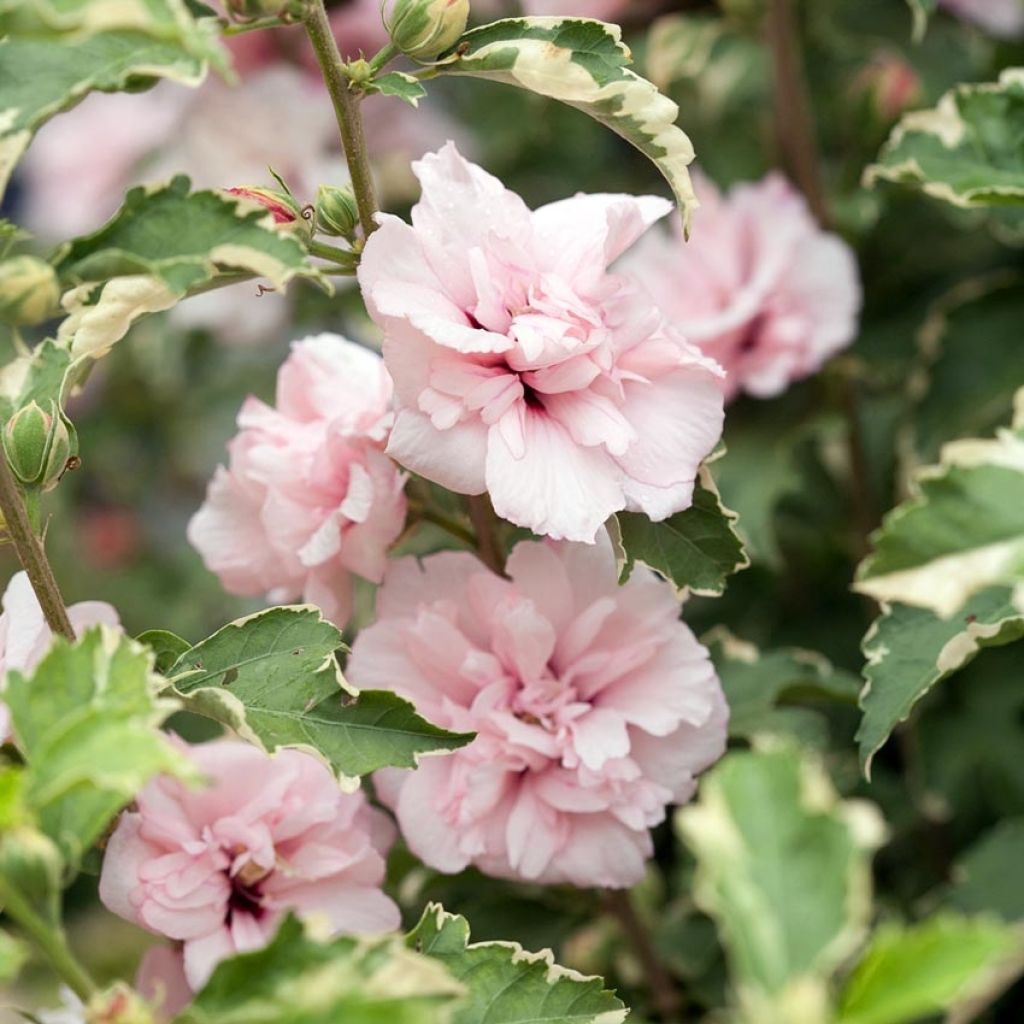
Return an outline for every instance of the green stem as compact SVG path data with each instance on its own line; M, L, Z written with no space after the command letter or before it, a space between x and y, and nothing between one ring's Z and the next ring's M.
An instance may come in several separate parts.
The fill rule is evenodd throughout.
M453 519L428 507L414 504L410 508L411 513L416 520L430 523L439 527L471 548L476 547L476 537L471 531Z
M358 262L358 254L345 249L315 240L311 240L308 244L308 249L311 254L346 267L354 267Z
M75 636L62 596L44 549L32 526L24 499L6 458L0 452L0 511L3 515L5 528L36 595L47 623L52 631L74 642Z
M400 51L397 46L389 42L368 62L371 72L375 75L379 72L389 63L399 55Z
M331 28L323 0L309 0L305 15L304 24L317 58L325 84L331 97L347 162L364 235L369 236L376 228L374 217L378 211L359 106L361 96L351 88L351 83L344 72L342 59Z
M95 994L97 986L75 957L68 945L62 929L50 925L38 915L16 890L6 885L0 879L0 905L43 954L60 977L83 1001L87 1001Z

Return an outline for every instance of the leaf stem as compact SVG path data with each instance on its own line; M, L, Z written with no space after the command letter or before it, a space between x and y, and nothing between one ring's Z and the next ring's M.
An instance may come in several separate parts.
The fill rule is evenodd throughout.
M259 30L282 27L288 27L296 23L291 19L284 19L276 15L266 17L245 22L231 23L233 22L223 23L222 34L227 37L231 37Z
M324 0L309 0L305 13L304 24L317 58L325 84L331 97L347 162L364 235L368 237L376 228L374 217L378 210L370 168L359 104L361 98L344 72L342 59L329 22Z
M315 240L310 240L307 244L310 254L332 262L349 269L353 268L358 262L358 253Z
M476 548L476 538L472 531L468 529L453 519L427 506L416 504L410 504L410 511L415 520L431 523L442 529L471 548Z
M84 1001L88 1001L98 988L88 973L78 961L70 949L63 931L59 926L52 926L39 916L14 888L6 884L0 878L0 904L3 908L44 955L60 978Z
M640 962L648 982L654 1006L661 1019L670 1024L681 1024L684 999L673 978L655 949L647 929L637 914L630 892L626 890L609 890L602 894L602 901L607 913L615 919Z
M375 75L385 67L394 59L399 55L400 51L393 43L389 42L368 62L371 72Z
M498 520L488 496L484 494L467 497L467 510L475 532L475 546L482 562L499 575L505 575L505 556L498 538Z
M58 585L42 544L32 526L23 496L6 459L0 452L0 510L4 518L5 529L13 544L20 562L28 577L41 607L45 619L51 630L73 642L76 638Z

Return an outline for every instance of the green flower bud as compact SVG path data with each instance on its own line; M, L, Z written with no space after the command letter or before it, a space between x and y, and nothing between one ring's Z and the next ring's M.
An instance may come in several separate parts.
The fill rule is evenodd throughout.
M404 53L415 60L424 62L433 60L454 45L465 31L469 15L469 0L395 0L386 23L393 42Z
M53 402L49 402L49 412L34 401L21 409L8 421L3 434L3 448L9 464L17 479L24 484L46 488L55 484L77 450L77 438L73 425L62 415Z
M352 238L359 221L358 207L352 189L346 186L341 188L322 184L318 189L316 205L316 223L319 230L328 235Z
M16 325L37 323L44 320L58 309L60 293L54 269L47 263L33 256L20 255L0 263L0 321Z

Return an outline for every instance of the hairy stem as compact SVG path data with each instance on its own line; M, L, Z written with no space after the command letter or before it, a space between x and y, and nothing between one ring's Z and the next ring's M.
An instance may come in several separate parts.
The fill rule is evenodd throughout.
M768 0L765 21L767 40L772 57L775 83L774 110L776 136L781 156L786 169L805 196L812 211L822 226L828 226L830 218L821 176L820 158L799 38L799 31L794 12L794 0Z
M61 928L50 924L40 917L15 889L0 880L0 905L46 958L60 978L84 1001L88 1001L96 991L96 984L72 953Z
M342 59L330 26L324 0L309 0L304 20L304 24L317 58L325 84L331 97L347 162L364 235L369 236L376 228L374 217L378 210L370 168L361 115L359 108L360 95L351 88L351 83L344 72Z
M673 978L655 949L645 926L637 914L629 890L610 890L603 894L603 903L607 913L617 921L635 956L639 959L649 986L654 1006L660 1018L670 1024L681 1024L684 1000Z
M6 531L16 551L19 560L29 579L50 629L73 642L76 638L62 596L44 549L32 526L22 494L5 457L0 452L0 511L3 515Z
M312 239L308 244L310 254L333 262L348 269L353 269L358 263L358 253Z
M480 558L488 567L503 576L505 568L505 558L497 533L498 521L488 496L486 494L467 497L467 510L475 532L475 545Z
M369 66L373 74L377 73L398 56L400 52L397 46L392 43L387 43L369 62Z

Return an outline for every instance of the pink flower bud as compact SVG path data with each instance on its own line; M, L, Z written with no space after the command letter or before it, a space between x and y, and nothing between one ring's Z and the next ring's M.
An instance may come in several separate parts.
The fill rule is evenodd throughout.
M240 186L226 189L227 194L244 198L254 201L267 209L272 213L276 224L289 224L294 223L302 219L301 208L293 196L280 191L257 186Z
M852 83L851 91L855 97L866 99L873 111L886 123L894 122L921 98L921 80L915 68L898 53L879 51L867 66L860 71Z

